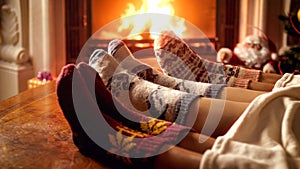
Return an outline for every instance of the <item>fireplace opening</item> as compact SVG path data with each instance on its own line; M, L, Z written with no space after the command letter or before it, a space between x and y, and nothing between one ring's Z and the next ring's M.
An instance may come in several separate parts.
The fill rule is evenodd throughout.
M186 41L190 45L197 50L202 51L201 55L212 60L214 59L215 51L221 46L232 47L237 42L238 26L238 0L193 0L188 2L183 0L158 0L154 1L140 0L130 1L124 0L110 1L84 0L87 5L78 4L75 8L85 7L84 11L88 12L81 17L77 17L80 21L78 22L86 25L90 36L106 25L127 15L129 16L143 12L155 12L159 11L164 14L177 16L182 19L189 22L204 33L208 38L209 42L206 38L196 37L192 34L186 35L183 28L182 36ZM80 52L85 53L88 58L93 49L100 48L107 50L107 46L110 40L117 38L123 39L132 52L153 47L153 36L146 33L151 32L150 28L145 29L138 33L132 33L139 36L127 38L128 39L121 38L120 32L118 32L123 25L120 23L115 30L111 30L106 36L102 35L98 37L92 37L92 41L89 42L89 50ZM84 44L77 45L77 50L72 49L76 43L75 41L79 39L73 37L83 37L78 35L78 31L66 38L71 47L67 48L67 54L71 52L73 56L67 55L72 60L67 62L73 62L77 59L79 51L80 51ZM151 9L154 2L157 2L162 6ZM68 17L74 17L74 9ZM143 20L133 22L139 24L143 22ZM182 27L177 25L173 26L171 25L172 28ZM153 53L148 53L144 55L153 55ZM132 26L127 29L134 29ZM73 6L76 1L72 1ZM138 56L142 58L146 56ZM150 4L144 4L148 2Z
M92 0L91 4L92 6L91 10L92 20L92 32L96 32L100 28L116 19L127 16L134 15L142 13L157 13L169 15L174 15L182 18L190 22L202 31L209 37L216 37L216 0L194 0L190 1L180 0L141 0L127 1L129 0L121 1L122 0L114 1L102 1ZM138 22L143 22L148 18L144 18ZM120 25L120 27L124 27L124 25Z
M90 45L93 48L103 48L105 50L109 41L115 38L122 39L133 53L135 52L153 47L153 41L156 35L154 34L166 30L171 30L175 32L197 51L201 51L201 56L213 59L212 57L215 56L215 51L217 43L217 38L215 34L216 14L216 1L212 0L192 1L188 2L181 0L138 0L125 3L122 8L115 3L113 4L108 1L100 1L92 1L93 7L106 6L110 6L109 10L104 10L100 13L92 9L92 32L97 32L99 27L103 28L108 24L114 25L103 31L97 35L93 36ZM116 22L116 24L109 23L108 21L104 21L104 18L109 19L109 17L103 17L103 13L108 16L118 13L119 19L110 22ZM145 50L143 55L138 55L135 57L154 57L153 52L147 52ZM201 31L201 35L199 35L194 31L195 27ZM150 13L157 13L163 15L155 15ZM210 37L208 41L206 36ZM124 35L130 35L128 36L124 37Z

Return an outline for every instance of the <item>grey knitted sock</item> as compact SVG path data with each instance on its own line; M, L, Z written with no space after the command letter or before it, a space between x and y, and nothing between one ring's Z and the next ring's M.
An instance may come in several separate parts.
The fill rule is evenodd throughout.
M219 93L227 85L223 84L212 84L192 81L175 78L162 73L156 70L150 66L146 64L141 62L137 59L136 59L123 41L119 40L114 40L109 43L108 51L121 65L121 66L131 74L135 74L145 80L170 88L190 93L197 94L204 96L204 97L217 98Z
M173 89L159 85L143 79L138 76L129 73L118 64L113 57L106 52L100 49L101 50L96 50L90 58L89 65L95 69L99 73L100 77L104 79L106 85L112 92L114 96L130 109L154 117L181 124L186 124L186 118L189 113L191 104L199 99L200 95L194 94L189 93Z

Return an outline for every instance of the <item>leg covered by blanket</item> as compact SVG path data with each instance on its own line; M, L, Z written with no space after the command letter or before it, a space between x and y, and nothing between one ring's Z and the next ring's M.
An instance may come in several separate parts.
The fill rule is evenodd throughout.
M282 169L299 168L300 166L300 113L300 88L299 81L300 77L295 75L286 75L275 85L279 88L275 88L272 92L264 94L256 98L249 106L244 113L231 128L226 135L218 138L217 139L212 149L204 153L200 167L202 169L231 168L249 168L272 169Z

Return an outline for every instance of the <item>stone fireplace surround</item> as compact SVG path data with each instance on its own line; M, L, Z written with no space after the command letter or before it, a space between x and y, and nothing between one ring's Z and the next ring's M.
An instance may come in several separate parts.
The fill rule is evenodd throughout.
M0 0L1 8L4 6L10 10L11 15L15 15L15 20L5 19L2 14L1 23L5 20L10 20L11 22L2 26L9 25L6 27L11 27L11 24L16 25L14 30L5 32L1 31L1 35L12 36L16 34L17 39L12 46L10 43L9 46L19 50L21 47L26 55L23 61L19 62L14 58L16 51L8 50L8 57L4 58L0 55L0 100L2 100L15 95L27 89L27 80L36 76L38 71L50 71L55 76L58 74L61 68L65 63L66 52L65 45L65 29L64 24L65 20L64 13L64 0ZM5 45L6 45L2 37L0 48ZM29 60L25 60L27 56Z

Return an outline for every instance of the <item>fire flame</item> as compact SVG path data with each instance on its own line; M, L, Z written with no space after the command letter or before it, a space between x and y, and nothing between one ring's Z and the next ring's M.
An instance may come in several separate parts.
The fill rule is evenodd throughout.
M130 35L134 35L130 38L138 40L144 38L145 33L149 33L147 38L154 38L155 36L154 32L158 33L166 29L175 31L179 36L186 30L185 24L185 20L181 18L171 16L175 16L175 10L171 3L171 2L175 0L142 0L142 4L140 9L136 9L133 3L127 3L128 8L126 9L124 14L121 15L121 19L122 25L118 28L118 32L121 32L125 30L131 29ZM170 17L159 17L159 15L151 15L151 13L158 14L164 14L170 16ZM137 14L144 14L149 12L149 15L139 15Z

